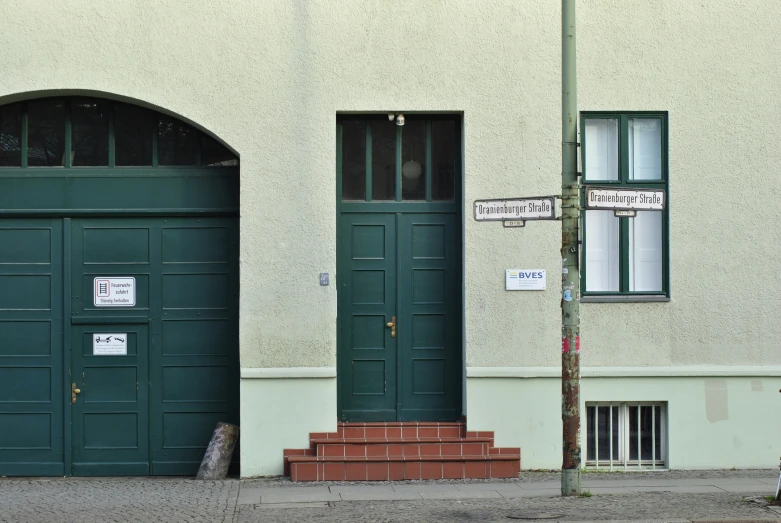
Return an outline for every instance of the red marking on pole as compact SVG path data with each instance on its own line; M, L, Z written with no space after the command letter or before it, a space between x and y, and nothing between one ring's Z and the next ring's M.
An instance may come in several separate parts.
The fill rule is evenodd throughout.
M565 338L562 338L562 353L569 353L570 351L570 346L569 341L567 337L563 337Z
M576 352L579 353L580 351L580 338L578 335L576 338Z

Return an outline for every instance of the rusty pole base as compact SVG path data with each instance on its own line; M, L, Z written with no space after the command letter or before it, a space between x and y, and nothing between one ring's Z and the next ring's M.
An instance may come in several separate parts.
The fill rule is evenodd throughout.
M582 494L581 487L581 472L580 467L576 469L562 469L561 486L561 492L562 496L579 496Z

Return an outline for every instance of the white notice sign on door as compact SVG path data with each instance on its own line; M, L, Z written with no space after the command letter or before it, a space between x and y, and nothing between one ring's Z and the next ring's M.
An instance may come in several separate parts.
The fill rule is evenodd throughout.
M96 277L94 280L94 305L97 307L131 307L136 305L135 277Z
M506 272L506 290L546 290L546 271L541 269L508 269Z
M93 355L127 355L127 333L101 333L99 334L93 334Z

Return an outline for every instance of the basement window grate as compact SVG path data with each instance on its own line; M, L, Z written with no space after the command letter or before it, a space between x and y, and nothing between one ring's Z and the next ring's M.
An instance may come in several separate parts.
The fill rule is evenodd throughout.
M598 469L603 468L611 470L648 469L666 468L667 461L666 428L666 402L599 402L586 404L586 467Z

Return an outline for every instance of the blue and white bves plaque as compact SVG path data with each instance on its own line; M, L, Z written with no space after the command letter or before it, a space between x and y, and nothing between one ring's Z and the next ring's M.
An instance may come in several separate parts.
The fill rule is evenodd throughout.
M506 290L546 290L546 271L542 269L506 269Z

